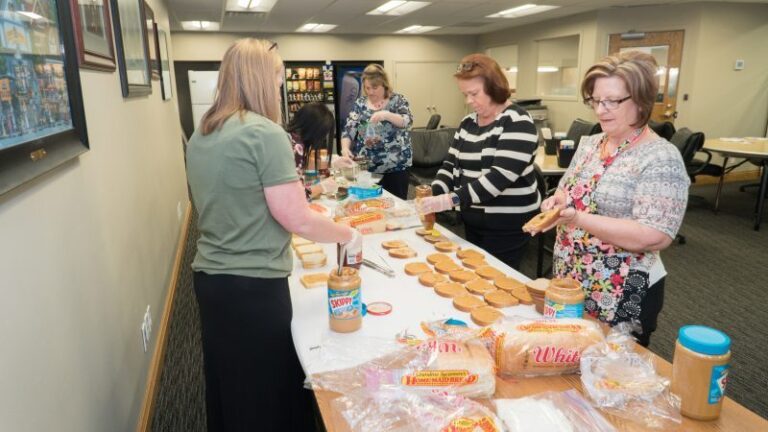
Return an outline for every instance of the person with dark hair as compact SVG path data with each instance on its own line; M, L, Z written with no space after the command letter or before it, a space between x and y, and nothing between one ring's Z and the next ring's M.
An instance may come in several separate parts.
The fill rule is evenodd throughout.
M382 188L403 199L407 198L409 181L408 169L412 164L412 150L409 130L412 123L412 116L408 102L404 96L394 92L384 68L378 64L370 64L363 71L362 78L365 95L357 99L347 118L341 137L342 156L348 161L354 156L362 156L369 160L368 171L384 175L379 182Z
M307 185L304 181L304 169L312 169L317 170L323 166L330 166L332 152L330 148L335 128L335 121L332 113L324 104L315 102L304 105L296 112L286 128L292 144L297 172L305 187L305 192L308 199L317 197L321 194L335 191L338 186L332 176L312 185ZM320 160L324 149L327 156L327 160Z
M540 199L533 164L534 155L537 145L537 132L531 117L525 110L509 101L510 93L507 78L496 61L484 54L472 54L462 59L455 74L459 88L473 112L461 121L448 154L432 184L433 196L417 200L417 208L420 213L433 213L459 207L461 219L464 223L467 240L481 247L511 267L518 268L530 236L522 231L522 225L539 212Z
M657 64L651 55L638 51L630 51L606 57L588 69L581 86L581 93L586 105L594 110L603 132L583 139L554 195L542 203L541 210L559 209L559 219L543 230L558 227L553 256L553 274L558 277L572 277L580 282L586 295L585 309L588 314L611 325L628 321L636 324L635 336L640 344L647 346L663 305L665 270L658 252L669 246L675 237L685 214L690 181L680 153L675 146L654 133L648 126L658 89Z

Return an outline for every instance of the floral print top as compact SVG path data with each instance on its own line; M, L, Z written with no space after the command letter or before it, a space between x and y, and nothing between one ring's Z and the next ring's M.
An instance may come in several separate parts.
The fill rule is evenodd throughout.
M397 93L391 93L388 104L382 109L402 116L405 121L404 127L400 128L387 121L383 121L376 125L379 140L366 140L366 132L369 126L371 116L376 112L367 105L365 96L358 98L349 114L341 136L352 141L351 150L354 155L366 157L370 161L369 171L377 173L383 173L403 171L412 165L412 152L410 130L412 123L412 116L408 101L401 95Z

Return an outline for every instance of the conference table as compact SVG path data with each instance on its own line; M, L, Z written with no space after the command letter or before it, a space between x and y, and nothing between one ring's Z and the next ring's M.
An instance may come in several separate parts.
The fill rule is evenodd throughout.
M754 230L759 230L762 218L765 199L768 186L768 138L752 137L744 138L731 138L709 139L706 140L703 148L710 151L715 152L723 156L722 174L719 179L716 196L715 210L719 204L719 198L722 188L728 162L730 158L743 158L752 160L760 163L762 174L760 179L759 188L755 211L755 215Z
M369 314L364 317L362 328L354 333L344 334L332 332L329 327L326 287L306 288L300 283L300 277L306 273L329 272L334 267L335 245L322 245L329 261L327 266L317 269L303 269L298 259L294 259L294 270L289 279L290 291L293 309L292 332L294 344L304 371L308 376L319 372L356 366L383 354L377 346L390 346L397 333L422 336L420 322L451 318L458 319L476 328L469 315L454 308L451 299L440 297L432 289L420 285L416 277L406 275L403 268L407 262L424 261L427 255L436 252L435 247L416 234L414 228L364 235L364 257L394 269L395 277L391 278L367 267L361 269L363 303L386 302L392 305L391 313L382 316ZM699 422L685 418L677 431L768 431L768 421L726 397L721 417L713 422ZM578 375L563 375L540 378L496 379L496 397L515 398L547 391L581 390L581 382ZM340 394L316 389L315 396L327 431L350 431L350 427L331 402ZM487 262L511 277L526 283L529 278L509 267L489 254L437 224L440 233L463 248L473 248L485 254ZM419 254L416 258L402 260L388 256L381 245L384 240L403 240ZM503 309L505 316L540 317L532 305L519 305ZM638 431L644 429L634 423L606 414L606 418L620 431ZM651 353L660 375L671 376L671 364ZM644 348L637 346L638 351L647 352ZM407 205L398 200L396 205Z

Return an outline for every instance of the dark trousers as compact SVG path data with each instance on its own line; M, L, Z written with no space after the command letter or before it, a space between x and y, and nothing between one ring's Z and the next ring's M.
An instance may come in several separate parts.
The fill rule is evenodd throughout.
M210 275L203 272L194 272L194 287L200 311L206 390L207 425L209 431L242 431L271 430L314 431L311 392L303 388L304 376L293 345L290 326L292 311L287 278L263 279L231 275Z
M383 189L404 200L407 199L409 183L408 169L400 171L385 173L379 183L379 184Z
M490 230L483 227L472 224L468 224L465 218L465 232L466 240L484 249L490 253L495 257L509 266L517 270L519 267L526 249L526 245L531 240L531 235L520 230Z
M657 327L657 319L663 307L665 279L664 277L653 285L649 287L648 291L641 301L641 307L639 319L641 325L642 333L633 332L633 336L636 338L638 343L645 347L649 346L651 333L655 331Z

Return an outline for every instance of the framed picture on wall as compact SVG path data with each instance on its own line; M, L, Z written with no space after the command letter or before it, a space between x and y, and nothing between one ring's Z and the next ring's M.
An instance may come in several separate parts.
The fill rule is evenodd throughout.
M159 64L161 82L162 98L165 101L171 100L173 95L172 90L171 75L166 32L163 29L157 28L158 42Z
M151 77L154 80L159 80L160 78L158 54L157 37L156 25L154 19L154 13L150 6L144 1L146 30L149 54Z
M111 0L111 5L117 53L118 69L120 76L123 97L131 97L147 95L152 93L148 41L144 4L144 0Z
M0 195L8 192L78 156L88 150L88 141L79 76L78 59L70 0L40 0L33 2L0 2Z
M111 22L109 12L108 0L70 0L70 6L72 13L72 19L75 30L75 40L77 49L80 68L106 71L114 71L116 67Z

